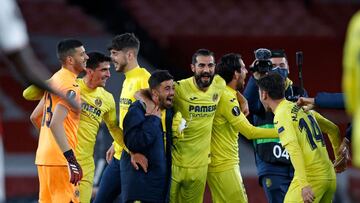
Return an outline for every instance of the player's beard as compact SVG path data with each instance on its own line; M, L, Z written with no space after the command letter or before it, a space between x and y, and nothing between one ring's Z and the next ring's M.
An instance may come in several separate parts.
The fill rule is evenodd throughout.
M123 63L123 64L118 63L118 67L116 67L116 72L124 72L124 70L127 65L127 63Z
M196 82L198 87L201 88L206 88L210 86L213 80L214 76L214 74L206 73L199 73L201 74L196 74L194 75L195 79ZM203 77L209 77L209 80L204 82L200 79Z
M242 89L243 91L244 85L244 81L243 80L239 80L237 84L237 88L236 86L237 90L241 91Z

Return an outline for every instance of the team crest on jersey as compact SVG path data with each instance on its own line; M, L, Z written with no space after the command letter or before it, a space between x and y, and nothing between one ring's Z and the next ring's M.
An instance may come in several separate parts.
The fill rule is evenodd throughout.
M97 107L101 107L102 103L102 100L100 98L96 98L95 100L95 104Z
M76 95L76 92L73 90L69 90L68 92L67 90L66 97L70 100L71 100L75 99Z
M216 92L213 96L212 100L215 102L218 100L219 95L218 95Z

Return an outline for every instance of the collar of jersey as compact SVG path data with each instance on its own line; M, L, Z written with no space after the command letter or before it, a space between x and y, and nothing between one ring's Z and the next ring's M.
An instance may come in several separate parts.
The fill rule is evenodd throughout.
M235 90L232 88L228 86L226 86L227 91L231 92L231 95L232 93L235 97L236 95L236 90Z
M124 73L126 78L137 76L138 76L139 72L140 74L141 68L138 66Z
M63 66L60 71L64 73L62 74L70 75L67 77L70 77L75 80L77 77L77 75L76 74L72 72L68 69Z
M285 106L288 101L285 99L283 99L278 105L275 110L274 113L275 115L278 110L279 109L281 109L279 107L283 106L284 104Z
M98 88L93 89L89 88L85 82L83 78L79 78L81 79L77 79L77 82L80 86L81 87L81 91L91 92L96 90Z

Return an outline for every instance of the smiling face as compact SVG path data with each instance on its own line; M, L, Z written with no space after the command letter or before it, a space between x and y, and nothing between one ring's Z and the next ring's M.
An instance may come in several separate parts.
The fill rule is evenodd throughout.
M82 46L74 49L74 53L70 56L70 62L78 73L82 72L82 71L86 70L86 63L89 58L87 54L85 52L85 48Z
M112 49L111 51L110 49L110 56L114 65L116 71L119 72L124 72L125 68L128 64L128 60L127 55L129 54L128 51L123 50L119 51L119 50Z
M153 89L153 94L157 95L158 101L156 101L161 109L167 109L172 107L175 93L175 88L174 81L172 80L168 80L161 82L159 86L157 88Z
M103 62L99 63L98 67L95 69L94 70L89 68L87 70L87 75L89 75L91 86L96 87L105 87L107 79L111 76L110 71L110 62L104 61L106 62Z
M239 77L237 87L238 90L242 90L244 88L245 84L245 82L246 76L248 72L242 59L239 59L240 65L241 65L240 72L240 74L237 70L235 73L239 75Z
M204 89L210 86L214 77L215 71L215 66L214 57L212 56L206 56L198 55L196 58L196 62L195 64L191 64L191 68L194 73L195 80L197 85L200 89Z

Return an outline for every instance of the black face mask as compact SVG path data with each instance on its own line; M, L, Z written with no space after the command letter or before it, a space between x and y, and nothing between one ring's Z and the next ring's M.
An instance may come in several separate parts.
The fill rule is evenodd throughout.
M276 67L272 69L271 72L273 72L277 73L281 76L282 76L283 79L286 79L287 78L289 73L287 69L282 68L278 67Z

